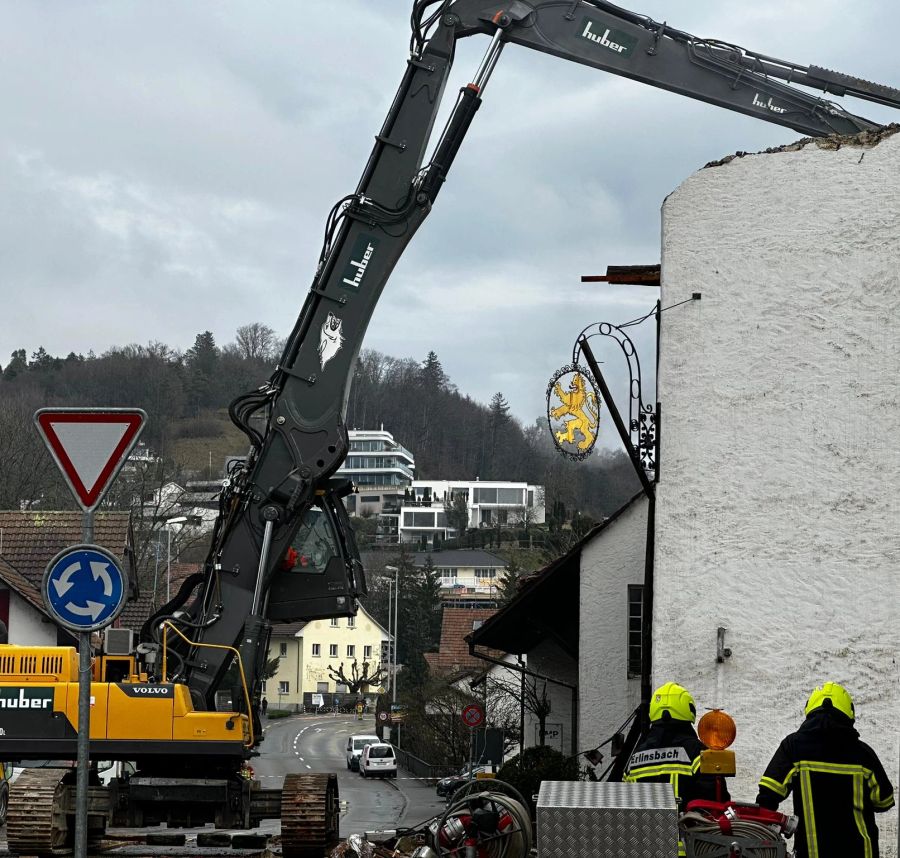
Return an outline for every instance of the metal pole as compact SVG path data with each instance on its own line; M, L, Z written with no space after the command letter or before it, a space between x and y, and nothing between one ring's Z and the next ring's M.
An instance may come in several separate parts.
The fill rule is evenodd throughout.
M393 685L393 678L391 668L393 656L394 642L392 638L392 610L393 600L392 596L393 592L393 583L389 577L388 582L389 589L388 608L388 627L387 629L389 637L388 664L387 668L388 674L388 682L391 689Z
M393 672L392 695L392 702L396 704L397 694L397 646L398 624L398 616L399 608L398 604L399 588L399 583L398 579L399 569L395 569L394 596L395 601L394 608L394 623L395 627L394 631ZM398 728L398 737L399 735L399 726Z
M166 524L167 536L167 585L166 590L167 594L166 601L169 602L171 598L170 590L171 584L171 529L169 523Z
M87 858L87 831L90 742L91 632L80 632L78 636L79 646L79 679L76 789L75 828L74 854L75 858ZM92 544L94 536L93 511L85 511L83 515L82 541L86 544Z

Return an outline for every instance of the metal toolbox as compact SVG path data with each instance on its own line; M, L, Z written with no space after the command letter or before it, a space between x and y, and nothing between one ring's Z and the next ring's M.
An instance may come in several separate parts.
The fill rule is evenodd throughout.
M566 782L546 781L541 784L537 805L537 845L539 858L662 858L672 858L678 854L678 812L671 785L664 783L646 783Z

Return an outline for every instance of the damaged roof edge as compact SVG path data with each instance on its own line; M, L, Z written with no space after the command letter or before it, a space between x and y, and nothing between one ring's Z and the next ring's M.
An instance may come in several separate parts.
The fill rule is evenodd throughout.
M866 130L854 135L832 135L820 138L806 137L789 144L776 147L771 147L758 152L750 152L740 151L717 160L711 161L704 165L703 169L721 166L725 165L736 159L751 155L773 154L783 152L791 152L800 150L813 143L818 149L833 150L838 150L845 147L859 147L870 148L876 146L883 140L900 132L900 123L892 123L875 130Z

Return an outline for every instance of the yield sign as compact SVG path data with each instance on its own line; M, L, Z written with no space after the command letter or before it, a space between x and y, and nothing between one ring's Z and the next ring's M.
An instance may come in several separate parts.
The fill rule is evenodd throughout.
M87 512L97 507L137 441L146 419L146 414L142 409L58 408L44 408L34 414L35 425L81 507Z

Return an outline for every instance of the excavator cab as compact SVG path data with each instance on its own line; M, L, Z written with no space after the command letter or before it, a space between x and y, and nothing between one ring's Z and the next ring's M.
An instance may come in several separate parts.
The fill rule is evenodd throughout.
M367 593L364 571L350 521L341 499L352 491L352 483L346 478L331 478L316 494L315 503L305 513L284 562L272 581L266 614L270 621L291 621L301 617L305 620L356 615L356 597Z

